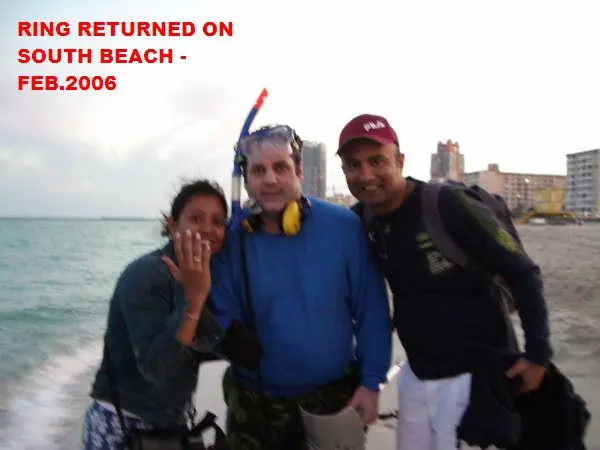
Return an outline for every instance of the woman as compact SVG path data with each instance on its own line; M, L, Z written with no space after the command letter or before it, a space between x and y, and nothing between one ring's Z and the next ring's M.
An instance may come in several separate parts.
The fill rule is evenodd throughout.
M192 397L196 384L201 351L207 352L220 339L221 333L208 312L204 310L211 284L210 259L223 246L227 213L227 202L220 187L206 180L199 180L184 185L172 202L170 214L165 220L163 234L169 236L169 242L163 247L138 258L128 265L119 277L110 303L103 358L91 391L92 403L85 416L83 435L83 450L114 450L129 449L127 443L136 430L161 429L175 429L184 425L192 410ZM123 422L128 433L123 432Z

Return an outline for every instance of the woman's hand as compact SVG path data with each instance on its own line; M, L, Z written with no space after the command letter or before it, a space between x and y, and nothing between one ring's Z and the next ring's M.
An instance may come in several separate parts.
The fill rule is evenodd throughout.
M190 313L195 315L199 315L203 308L211 286L210 262L211 250L209 241L202 241L199 233L193 234L187 229L183 236L178 232L175 233L174 240L174 250L177 264L169 257L165 255L162 258L175 280L181 284L184 289Z

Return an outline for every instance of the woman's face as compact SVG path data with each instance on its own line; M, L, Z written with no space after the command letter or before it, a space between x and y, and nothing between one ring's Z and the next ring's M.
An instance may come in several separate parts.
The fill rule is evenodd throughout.
M176 230L183 234L188 228L193 234L200 233L202 240L209 240L211 247L212 255L216 254L223 246L225 235L226 213L220 200L217 196L209 194L198 194L190 199L183 208L177 221L170 220L170 230L171 236Z

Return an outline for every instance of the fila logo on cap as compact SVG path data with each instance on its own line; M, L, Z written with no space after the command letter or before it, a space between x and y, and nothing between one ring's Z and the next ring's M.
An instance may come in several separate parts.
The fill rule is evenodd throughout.
M364 130L367 132L378 129L385 128L386 126L384 122L380 120L374 121L376 122L371 121L365 122L363 125Z

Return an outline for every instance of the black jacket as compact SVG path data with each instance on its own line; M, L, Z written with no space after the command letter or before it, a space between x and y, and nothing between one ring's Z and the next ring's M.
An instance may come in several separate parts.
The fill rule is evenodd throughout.
M389 214L376 216L370 220L362 204L354 205L353 210L362 217L367 229L372 249L394 295L394 324L413 371L419 379L438 379L474 371L491 352L508 347L508 332L496 290L490 288L489 274L500 274L512 291L525 335L525 352L529 360L541 365L547 364L552 355L549 337L548 318L540 269L510 238L492 218L481 213L466 197L449 190L440 192L439 214L449 235L486 273L475 273L451 263L445 257L429 235L424 219L423 202L423 182L412 180L416 185L401 207Z
M520 383L507 380L504 374L517 358L514 354L499 357L493 362L473 373L472 383L471 400L457 431L458 439L470 445L485 448L491 445L511 450L585 450L584 437L591 416L583 399L576 393L570 380L552 363L548 365L545 377L539 389L530 393L517 395Z

